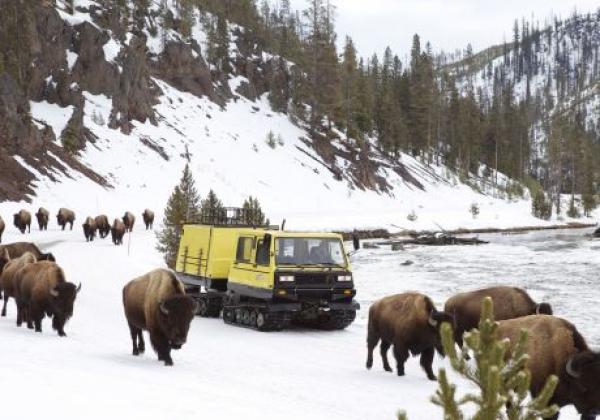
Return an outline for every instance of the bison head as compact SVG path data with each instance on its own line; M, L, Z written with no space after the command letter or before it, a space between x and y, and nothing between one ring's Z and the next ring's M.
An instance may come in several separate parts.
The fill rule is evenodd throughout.
M545 302L536 305L536 314L553 315L553 311L552 308L550 304Z
M159 324L163 333L167 338L172 349L180 349L182 345L186 342L190 323L197 311L198 304L190 296L180 295L168 299L161 302L159 306Z
M430 313L428 318L428 322L429 328L435 330L435 347L439 354L443 356L445 355L441 341L440 329L442 324L446 322L453 325L454 321L454 317L452 315L442 311L438 311L434 308Z
M13 222L16 227L20 227L21 225L21 218L19 213L15 213L13 217Z
M600 353L596 353L589 350L585 350L572 356L567 362L565 366L565 370L568 376L568 384L574 405L582 415L593 416L600 414Z
M57 330L61 336L65 335L63 329L66 322L72 316L74 303L77 294L81 288L81 283L77 287L72 283L66 282L57 284L56 286L49 290L50 298L49 304L53 318L53 329Z

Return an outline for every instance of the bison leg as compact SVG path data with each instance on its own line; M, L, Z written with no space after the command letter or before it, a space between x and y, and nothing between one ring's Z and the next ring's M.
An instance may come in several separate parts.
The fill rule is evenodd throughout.
M60 337L64 337L67 335L64 331L65 320L62 318L55 315L52 318L52 328L57 331L57 332Z
M17 316L16 323L17 327L20 327L21 326L23 321L23 317L24 305L18 301L17 302Z
M153 347L156 351L158 356L158 361L164 361L166 366L173 366L173 361L170 355L170 347L167 339L161 334L155 334L151 333L150 335L151 343Z
M378 336L373 333L369 332L367 339L368 353L366 365L367 369L371 369L373 364L373 352L378 343L380 339Z
M383 340L382 339L380 346L380 353L382 358L384 370L390 372L392 372L392 368L390 367L387 355L387 353L391 345L392 344Z
M435 380L437 379L432 369L432 364L434 357L435 351L436 350L432 347L423 351L420 358L420 363L422 367L425 371L429 380Z
M36 305L30 305L27 322L27 325L30 329L35 327L35 332L42 332L41 326L41 322L45 314L43 310Z
M3 308L1 314L2 317L5 317L7 313L7 304L9 297L5 291L4 295L4 299Z
M140 354L143 354L145 351L145 341L144 343L143 333L141 329L138 329L138 349Z
M128 323L129 328L133 346L132 355L136 356L140 354L140 350L137 342L141 332L141 330L130 323Z
M397 372L398 376L404 376L405 372L404 365L409 356L408 350L402 345L394 344L394 356L396 360L397 366Z

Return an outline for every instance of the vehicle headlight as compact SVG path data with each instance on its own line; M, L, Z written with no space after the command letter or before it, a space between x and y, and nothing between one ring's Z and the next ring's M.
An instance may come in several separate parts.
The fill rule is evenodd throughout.
M337 281L340 282L351 282L352 280L352 275L340 275L337 277Z
M284 276L280 276L279 279L280 282L294 282L294 280L295 280L293 275L288 275Z

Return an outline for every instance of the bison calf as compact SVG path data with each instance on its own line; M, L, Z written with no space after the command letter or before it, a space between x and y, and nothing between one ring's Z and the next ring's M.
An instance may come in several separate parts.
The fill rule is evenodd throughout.
M14 279L15 299L17 303L17 326L21 326L22 322L26 320L28 328L35 328L36 333L42 331L42 320L47 315L52 318L52 328L57 331L59 336L66 336L63 328L72 315L75 298L81 288L81 284L77 287L72 283L66 281L63 270L55 263L47 261L43 261L26 265L15 273Z
M24 254L17 258L9 260L0 274L0 286L3 292L4 303L1 314L2 317L6 316L8 299L15 296L14 285L14 277L17 271L26 265L37 262L36 256L29 252L25 252Z
M126 231L126 228L124 224L121 220L117 219L115 219L112 226L111 231L112 240L115 245L121 245L123 242L123 237Z
M421 355L420 363L430 380L436 379L432 369L432 364L436 348L441 355L444 355L439 330L442 322L452 322L452 317L445 313L437 311L431 299L424 295L417 293L405 293L384 298L374 303L370 308L369 312L367 341L368 349L368 355L366 364L367 370L373 366L373 351L381 339L380 349L385 371L392 371L387 358L387 350L393 345L393 351L397 364L397 375L404 376L404 365L409 356L409 351L413 355Z
M31 215L28 211L24 210L20 210L18 213L14 214L14 226L18 228L23 235L27 229L30 233Z
M97 229L97 225L96 224L95 219L91 218L92 217L87 217L83 225L82 224L84 235L85 237L87 242L93 241L95 237Z
M50 215L50 213L45 208L41 207L40 207L37 213L35 214L38 222L39 229L40 231L45 230L47 230L48 223Z
M143 220L145 224L146 228L146 230L152 229L155 215L154 217L154 212L148 209L145 209L142 215L143 216Z
M106 215L100 215L95 218L95 220L96 226L98 230L98 233L101 239L104 239L110 232L110 226L108 218Z
M537 304L524 290L515 287L497 286L454 295L446 302L444 310L453 316L454 320L454 328L455 340L460 347L462 347L463 341L463 334L479 326L482 303L485 298L489 296L492 300L494 305L494 315L496 320L506 320L534 314L543 314L552 315L552 309L549 303L543 303Z
M159 361L164 361L165 365L174 365L170 353L172 349L180 349L186 341L190 323L197 311L197 304L191 297L186 295L183 283L178 280L172 272L162 269L158 269L130 281L123 289L123 304L133 343L133 356L145 352L145 345L142 330L149 331L151 343L157 354Z
M57 216L57 223L62 229L64 231L67 224L71 225L70 226L70 230L74 229L73 228L73 224L75 220L75 213L72 211L68 209L64 208L60 208L58 213Z
M519 339L520 331L524 329L528 332L527 354L529 355L527 366L531 374L530 391L535 398L542 390L543 386L550 375L556 375L560 380L549 404L556 404L560 407L573 404L581 415L581 420L593 420L600 411L600 353L594 352L590 350L584 339L572 324L563 319L547 315L532 315L516 319L500 321L497 332L499 338L509 338L511 345L516 345Z

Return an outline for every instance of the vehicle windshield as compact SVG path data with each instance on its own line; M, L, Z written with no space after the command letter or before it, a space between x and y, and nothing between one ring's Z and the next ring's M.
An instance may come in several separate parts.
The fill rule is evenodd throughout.
M345 267L346 263L346 259L344 253L342 243L339 239L323 238L278 238L276 242L276 263L279 265L336 265Z

